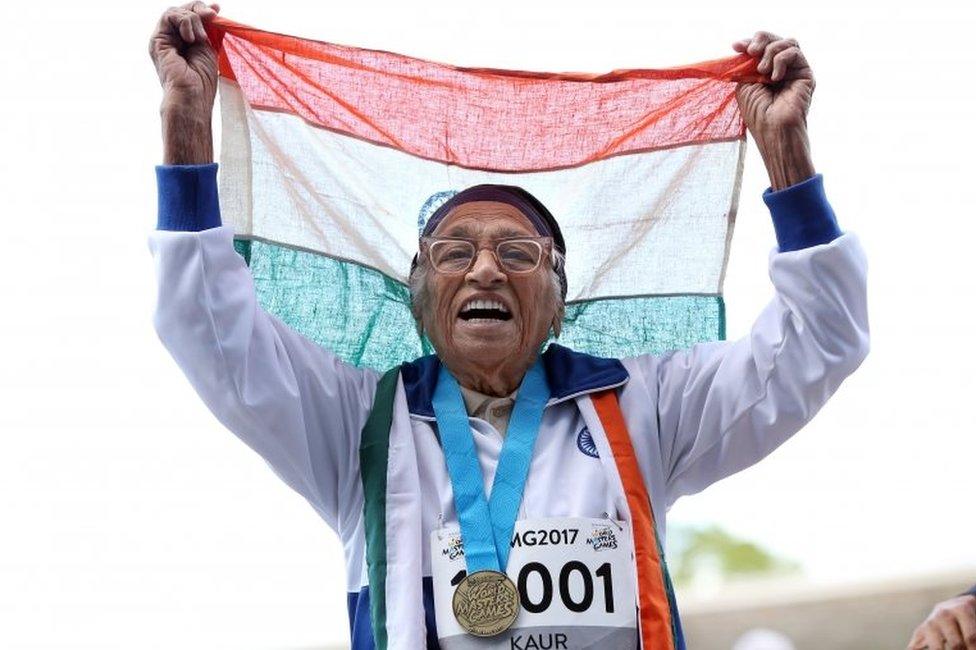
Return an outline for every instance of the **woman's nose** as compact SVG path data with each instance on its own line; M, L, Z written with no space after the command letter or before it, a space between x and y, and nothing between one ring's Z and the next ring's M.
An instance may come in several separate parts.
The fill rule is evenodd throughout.
M499 266L492 251L488 249L481 249L477 253L473 264L467 275L469 279L481 284L493 284L505 281L507 277Z

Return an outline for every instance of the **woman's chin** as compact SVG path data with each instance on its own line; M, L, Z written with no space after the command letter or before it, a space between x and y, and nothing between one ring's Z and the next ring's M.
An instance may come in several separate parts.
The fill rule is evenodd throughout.
M513 355L519 354L518 343L521 339L520 333L511 321L477 322L473 320L455 326L451 346L454 358L470 360L479 365L493 365L512 360Z

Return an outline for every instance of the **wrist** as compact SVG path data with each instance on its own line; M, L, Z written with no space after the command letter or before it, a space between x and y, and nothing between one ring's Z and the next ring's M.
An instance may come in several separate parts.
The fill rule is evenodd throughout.
M165 98L160 109L163 145L163 162L167 165L206 164L213 162L213 139L211 122L212 104L174 101L170 98Z
M785 128L767 133L753 133L754 137L768 173L771 187L773 191L781 190L813 177L816 173L812 160L806 128L801 126L792 128Z

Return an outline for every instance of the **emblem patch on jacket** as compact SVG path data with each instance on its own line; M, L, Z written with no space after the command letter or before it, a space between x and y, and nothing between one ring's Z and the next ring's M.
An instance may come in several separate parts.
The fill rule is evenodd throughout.
M593 458L600 458L594 441L588 427L584 426L579 433L577 437L577 447L582 453Z

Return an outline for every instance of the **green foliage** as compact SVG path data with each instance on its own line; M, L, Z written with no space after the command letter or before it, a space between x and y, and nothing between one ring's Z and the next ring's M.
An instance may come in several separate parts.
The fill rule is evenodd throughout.
M677 585L686 585L694 582L704 574L724 582L739 578L789 574L800 572L800 567L796 562L776 556L753 542L737 538L717 525L700 528L680 528L670 531L672 537L668 559L672 578Z

